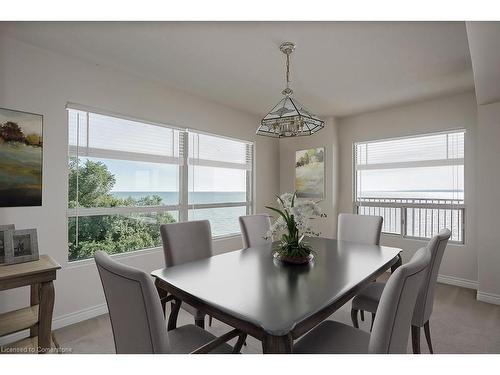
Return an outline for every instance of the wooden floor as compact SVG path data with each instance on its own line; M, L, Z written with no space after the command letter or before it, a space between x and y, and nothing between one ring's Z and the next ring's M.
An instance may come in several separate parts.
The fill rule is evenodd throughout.
M500 306L483 303L475 300L475 291L438 283L433 314L430 321L431 331L435 353L500 353ZM114 353L114 347L111 328L108 315L103 315L98 317L76 324L55 331L55 336L61 348L71 349L73 353ZM247 341L247 346L243 347L242 353L253 354L262 353L260 342L250 336ZM350 302L340 310L329 318L350 324ZM230 330L229 326L215 320L212 327L206 328L217 336ZM192 324L194 320L187 312L180 310L178 325ZM361 329L368 330L370 317L360 324ZM422 352L427 353L427 347L422 332ZM411 344L407 352L411 353Z

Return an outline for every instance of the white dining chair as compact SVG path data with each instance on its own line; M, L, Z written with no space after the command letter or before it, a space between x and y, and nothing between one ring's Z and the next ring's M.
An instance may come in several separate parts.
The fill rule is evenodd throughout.
M381 354L406 353L411 320L415 306L415 302L426 273L427 268L431 259L431 255L427 248L420 248L409 262L401 266L390 276L381 298L379 312L376 317L371 334L336 321L325 321L310 331L294 345L292 352L302 354Z
M363 215L342 213L338 215L338 223L337 240L342 241L356 242L358 243L370 245L379 245L383 220L382 216Z
M101 251L95 253L95 260L99 273L107 302L114 340L116 353L121 354L159 354L173 353L177 354L188 353L200 354L209 352L222 354L237 353L241 348L242 335L238 330L233 330L218 338L206 331L194 325L186 325L167 332L166 323L163 315L159 297L150 276L142 271L115 261L108 255ZM233 348L225 342L239 335L238 345Z
M426 247L429 251L431 255L431 260L429 268L426 272L425 279L417 299L412 321L412 340L413 350L415 354L420 353L420 336L421 328L423 327L430 353L432 354L433 350L430 333L429 320L433 309L434 293L439 269L443 255L449 239L451 236L451 230L444 229L431 239ZM381 282L369 283L353 298L351 312L351 316L354 327L358 328L357 315L357 311L366 311L372 313L372 326L374 321L373 319L378 313L378 307L386 284Z
M239 221L244 249L251 247L264 246L270 246L272 242L272 239L265 239L264 237L270 228L271 224L270 216L266 214L258 214L254 215L239 216Z

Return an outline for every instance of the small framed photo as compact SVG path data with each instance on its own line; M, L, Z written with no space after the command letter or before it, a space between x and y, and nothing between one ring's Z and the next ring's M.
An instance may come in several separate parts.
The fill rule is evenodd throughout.
M11 264L20 263L38 260L39 258L37 238L37 233L36 229L27 229L23 230L9 230L4 232L5 262L7 264Z
M7 225L0 225L0 264L5 262L5 247L4 249L5 241L5 232L9 230L15 230L15 226L14 224L11 224Z

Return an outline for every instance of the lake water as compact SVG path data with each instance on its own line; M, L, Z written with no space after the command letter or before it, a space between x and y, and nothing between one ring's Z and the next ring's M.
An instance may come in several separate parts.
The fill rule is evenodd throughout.
M430 190L398 191L363 191L361 197L368 198L393 198L409 199L413 198L418 199L455 199L464 200L464 190L444 190Z
M233 234L238 234L240 231L238 217L246 214L246 207L226 207L222 208L196 209L190 209L188 213L190 220L210 220L212 231L212 236L219 236ZM202 204L232 202L246 202L246 192L191 192L189 195L189 204ZM126 198L130 197L137 199L150 195L157 195L161 197L163 205L177 205L179 202L179 196L178 192L137 192L113 191L112 194L118 198ZM178 219L178 213L173 213L176 218Z

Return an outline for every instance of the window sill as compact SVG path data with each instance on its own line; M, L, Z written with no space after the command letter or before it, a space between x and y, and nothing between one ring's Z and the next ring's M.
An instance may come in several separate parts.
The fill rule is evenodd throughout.
M213 237L213 242L217 242L221 241L234 239L241 238L241 234L239 233L233 233L235 234L230 234Z
M151 254L155 254L162 251L162 247L154 247L156 248L151 248L136 250L128 252L115 254L111 255L112 258L116 260L133 258L136 257ZM68 260L68 265L63 269L73 269L83 267L96 264L93 258L86 259L71 261Z
M381 235L392 239L397 239L414 242L417 243L421 243L422 245L426 245L431 239L432 238L428 238L408 237L403 235L392 233L386 233L382 232ZM448 243L449 245L458 246L466 246L467 244L465 243L454 241L449 240Z
M155 254L163 251L162 247L156 247L154 248L142 249L128 252L124 253L120 253L111 255L112 258L118 260L123 259L127 259L147 255L151 254ZM96 264L93 258L89 258L87 259L78 260L72 261L68 261L68 265L63 268L69 270L88 266ZM240 233L224 235L213 237L213 242L220 242L229 240L233 240L241 238Z

